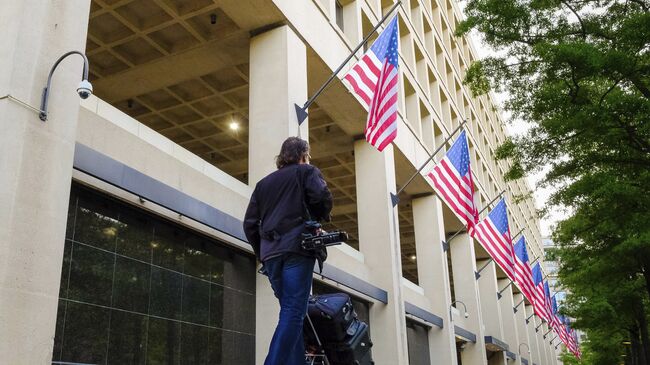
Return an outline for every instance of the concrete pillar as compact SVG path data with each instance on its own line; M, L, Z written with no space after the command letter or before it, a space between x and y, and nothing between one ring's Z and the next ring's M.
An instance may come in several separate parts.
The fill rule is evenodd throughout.
M525 320L527 316L525 312L525 304L523 303L517 307L517 312L513 312L517 329L518 341L516 344L517 348L512 350L514 352L518 354L518 364L523 365L521 360L522 356L528 360L530 365L532 360L531 361L532 348ZM514 295L515 306L521 302L524 298L523 294L519 293Z
M501 316L501 309L497 301L497 293L499 289L497 284L495 263L492 261L483 271L477 282L479 287L479 292L481 296L481 305L485 330L485 334L488 336L493 336L504 342L503 330ZM485 264L484 262L478 262L481 266Z
M546 328L546 324L542 324L539 328L537 333L539 346L540 346L540 350L542 359L542 363L545 365L552 365L552 360L548 351L548 345L546 341L543 337L547 330ZM537 322L536 327L541 324L541 319L538 318Z
M364 140L357 140L354 145L355 158L360 250L363 254L371 275L375 280L374 284L388 291L388 304L374 304L370 310L370 321L374 346L372 350L375 362L379 365L408 364L408 353L404 304L401 291L401 259L397 218L397 209L392 207L389 193L395 191L395 184L393 146L388 146L383 152L379 152Z
M460 234L450 242L450 246L452 261L452 267L455 284L454 286L456 299L465 303L469 317L463 323L467 330L476 334L476 343L467 345L461 353L461 361L463 365L472 365L470 364L482 365L487 363L483 325L483 320L481 312L481 303L479 297L478 285L475 277L476 265L473 239L467 234ZM458 307L462 310L462 306Z
M43 123L36 112L7 98L0 99L0 238L0 359L6 364L50 364L52 357L61 270L78 114L80 99L75 90L81 79L82 61L80 56L71 56L58 67L53 79L49 103L49 120ZM11 95L38 108L49 70L57 59L69 50L85 50L90 1L38 0L0 2L0 21L3 31L0 37L0 97Z
M249 122L249 183L252 187L263 177L276 170L274 158L279 152L282 143L287 137L297 136L299 132L294 103L302 104L307 98L306 47L289 26L281 26L251 38L250 51L250 99ZM263 364L278 318L279 308L267 278L257 274L256 285L256 364ZM308 123L306 120L300 128L300 137L308 141Z
M507 285L511 282L507 279L502 279L498 281L500 290L506 288L503 292L501 298L498 300L501 311L501 320L504 333L504 336L503 340L509 345L510 352L517 353L518 337L517 327L515 321L514 313L512 309L514 306L512 285ZM508 363L515 363L511 359Z
M539 365L542 363L541 358L540 348L537 335L535 331L536 322L535 321L535 316L533 315L529 320L528 324L526 324L526 328L528 335L531 354L531 360L528 365L536 364ZM533 305L525 305L525 315L528 319L534 312Z
M478 283L481 300L482 315L485 334L487 336L492 336L507 343L504 333L502 322L501 307L497 299L497 293L499 289L497 282L495 261L492 261L482 272L477 282ZM504 352L492 354L489 360L489 364L493 365L506 363L506 357ZM479 262L482 267L486 262Z
M424 289L425 296L431 300L431 310L436 314L442 317L444 321L444 325L442 329L435 327L429 331L429 348L430 354L434 355L438 363L455 365L457 363L454 331L449 313L449 309L451 302L447 256L441 243L445 238L442 203L437 196L432 195L414 199L412 203L417 257L422 260L418 267L419 286Z
M306 120L299 129L294 104L302 105L307 99L306 47L289 26L281 26L251 38L250 51L249 132L249 181L252 186L262 178L276 169L272 158L278 154L282 142L289 136L300 136L304 139L308 139L308 124Z

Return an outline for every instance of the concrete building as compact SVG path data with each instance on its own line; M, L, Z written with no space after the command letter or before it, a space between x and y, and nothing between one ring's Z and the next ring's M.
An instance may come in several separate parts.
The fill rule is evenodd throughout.
M399 8L400 48L399 132L395 143L380 154L362 139L367 112L337 79L309 110L309 119L299 129L293 103L303 104L392 5L394 0L26 0L1 3L0 72L0 361L7 364L262 364L277 316L277 306L266 278L256 274L256 263L242 233L241 222L253 185L275 168L273 159L285 137L299 135L310 140L314 165L321 168L335 197L332 227L348 230L351 238L347 244L332 248L323 274L315 274L314 292L343 291L352 295L360 317L369 323L373 342L372 357L378 365L411 364L557 364L555 352L542 335L546 329L501 270L490 263L477 279L474 273L487 262L487 252L464 232L448 241L462 226L421 176L409 185L395 210L389 198L461 122L465 120L480 209L502 191L508 200L511 232L524 230L532 257L542 256L541 238L533 201L513 199L530 191L524 181L505 182L506 161L494 161L494 149L506 139L504 125L491 97L473 97L461 82L476 53L467 39L452 36L462 14L451 0L404 0ZM62 54L75 49L87 53L95 94L82 102L75 92L83 64L76 54L64 60L53 75L47 121L38 118L41 94L51 67Z

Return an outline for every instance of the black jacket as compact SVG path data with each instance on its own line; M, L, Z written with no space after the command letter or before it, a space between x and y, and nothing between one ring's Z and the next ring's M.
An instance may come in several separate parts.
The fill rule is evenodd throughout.
M312 220L321 220L328 219L332 206L332 196L320 172L316 167L306 164L292 164L284 167L270 174L258 182L251 197L244 220L244 230L249 243L253 248L258 259L263 262L267 259L286 253L297 253L305 255L312 255L300 247L301 235L304 231L304 221L303 194Z

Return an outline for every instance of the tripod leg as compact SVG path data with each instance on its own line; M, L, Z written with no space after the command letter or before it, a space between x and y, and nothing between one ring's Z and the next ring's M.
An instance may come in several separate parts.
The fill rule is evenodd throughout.
M325 354L324 348L321 342L317 332L309 315L307 314L306 316L311 328L314 333L317 342L322 354L324 361L325 365L330 365L329 361L326 355Z

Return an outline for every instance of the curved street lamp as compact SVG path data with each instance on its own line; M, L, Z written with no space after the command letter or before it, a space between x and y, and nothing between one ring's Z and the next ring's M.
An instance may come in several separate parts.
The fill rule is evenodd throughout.
M528 345L528 344L522 342L522 343L519 344L519 349L518 347L519 355L521 355L521 345L526 345L527 349L527 353L530 355L531 351L530 353L530 349Z
M457 300L451 303L449 308L450 320L453 320L452 311L452 307L453 307L455 303L459 303L463 305L464 309L464 317L467 318L469 317L469 313L467 311L467 307L465 303L459 300Z
M77 89L79 96L83 99L87 99L93 92L92 84L88 80L89 64L88 59L84 53L77 51L69 51L60 57L54 64L49 73L46 86L43 90L41 102L39 118L43 121L46 121L48 115L47 111L49 95L49 91L51 86L51 80L54 72L63 59L73 54L78 54L83 58L84 62L82 76L82 80Z

